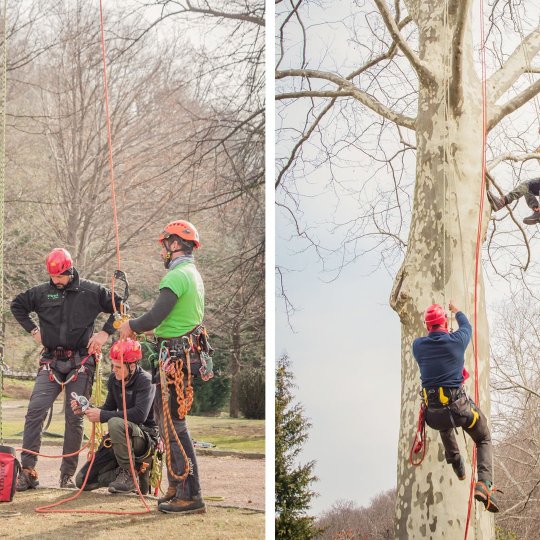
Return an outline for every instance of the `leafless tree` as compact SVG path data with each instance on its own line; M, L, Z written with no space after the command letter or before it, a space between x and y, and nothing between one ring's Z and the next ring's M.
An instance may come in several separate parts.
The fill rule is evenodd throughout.
M384 540L394 538L393 533L394 527L396 494L394 489L379 494L372 499L368 507L359 507L350 501L338 501L327 511L322 514L316 525L324 530L318 538L322 540L358 540L371 539Z
M496 520L497 524L526 540L536 538L540 524L540 513L537 508L540 498L540 419L539 415L540 393L540 365L537 353L540 321L536 302L530 295L521 293L508 302L501 303L497 310L492 341L492 358L493 428L495 441L495 461L498 487L504 492L505 508Z
M234 313L242 333L242 349L247 358L261 359L264 291L259 282L264 259L264 192L264 102L262 64L264 42L259 21L223 19L221 14L196 13L196 21L185 21L179 12L166 17L175 2L162 2L161 16L156 19L156 2L133 2L104 6L105 46L109 82L110 114L122 267L129 275L131 290L130 306L136 315L153 303L163 268L156 239L164 223L182 217L192 220L201 232L202 247L199 259L208 290L207 314L211 333L219 338L214 346L228 347L233 339L227 333ZM6 251L7 297L44 279L43 260L48 250L58 244L70 248L82 275L108 283L117 264L109 169L98 4L75 0L50 0L38 4L42 10L18 45L21 59L29 55L35 42L41 45L30 61L20 64L9 82L8 170ZM198 38L216 33L223 42L235 35L242 39L219 49L217 40L208 39L215 51ZM241 88L240 75L249 72L258 76ZM258 5L251 14L263 13ZM16 326L11 337L18 339Z
M453 482L451 469L443 463L437 445L432 445L421 468L409 467L407 456L417 414L418 373L411 351L412 340L423 333L421 312L434 301L445 304L452 297L472 319L475 287L477 228L480 201L484 204L481 239L488 234L490 210L486 200L481 198L483 135L489 133L489 168L493 178L501 176L496 167L505 162L501 140L514 155L518 140L529 157L535 154L537 134L527 129L528 123L518 111L536 96L540 88L534 63L540 50L540 37L534 2L494 3L488 25L486 120L483 130L482 83L477 67L478 17L473 17L473 1L372 0L320 11L317 2L278 2L278 30L277 93L278 120L276 196L280 213L300 238L300 246L310 246L322 257L325 269L336 271L370 250L380 251L381 261L396 276L390 302L402 322L402 401L398 461L396 537L421 538L429 531L432 538L444 538L449 522L463 527L467 511L468 485ZM502 227L508 239L490 243L501 276L520 276L527 265L527 248L520 228L506 222ZM480 407L489 412L488 345L484 297L484 279L480 273L478 284L478 320L473 321L478 333ZM302 215L306 197L310 199L325 191L325 205L333 212L327 218L332 244L324 242L324 231L314 230ZM478 538L491 538L494 530L490 518L476 508L469 531ZM465 359L470 372L475 375L472 346ZM444 504L440 501L449 497L464 504ZM512 25L520 20L524 34ZM349 214L340 219L342 208L349 209ZM441 479L436 484L428 481L431 476ZM429 501L439 501L434 509ZM355 215L349 218L354 203Z

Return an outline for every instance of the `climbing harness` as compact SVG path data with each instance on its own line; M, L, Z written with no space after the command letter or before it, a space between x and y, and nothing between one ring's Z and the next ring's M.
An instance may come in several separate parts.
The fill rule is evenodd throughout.
M61 390L63 391L66 385L77 380L80 373L81 374L89 374L89 370L85 365L88 360L92 355L88 354L82 359L79 367L64 381L60 380L54 370L56 364L56 360L60 358L65 358L70 361L73 369L77 368L74 351L73 351L59 347L54 352L52 358L42 356L40 360L40 370L47 371L50 382L55 382L61 386Z
M168 470L171 476L179 481L184 481L189 473L189 459L175 429L171 411L171 406L176 406L178 418L183 419L190 411L193 401L194 395L192 383L192 365L197 366L196 356L200 359L200 366L198 372L204 382L213 378L212 354L213 350L210 345L206 329L203 325L199 325L186 335L174 338L158 339L159 346L158 359L158 369L164 421L164 431L162 435L164 443ZM175 441L181 451L184 461L184 471L180 473L172 469L171 452L171 442L170 433L172 433ZM172 403L172 396L176 396L176 404ZM192 355L195 360L192 363Z

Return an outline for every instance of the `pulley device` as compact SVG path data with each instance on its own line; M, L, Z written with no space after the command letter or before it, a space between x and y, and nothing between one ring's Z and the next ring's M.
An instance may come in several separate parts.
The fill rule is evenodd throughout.
M126 274L124 271L117 269L114 274L112 287L113 297L114 319L113 325L115 329L119 329L122 324L130 318L128 314L129 307L127 304L127 300L129 297L129 285ZM121 295L122 299L118 310L115 303L114 294L116 287L116 281L123 282L124 286L123 294Z
M78 403L80 408L83 413L91 406L90 402L86 397L82 395L79 395L75 392L71 392L71 397Z

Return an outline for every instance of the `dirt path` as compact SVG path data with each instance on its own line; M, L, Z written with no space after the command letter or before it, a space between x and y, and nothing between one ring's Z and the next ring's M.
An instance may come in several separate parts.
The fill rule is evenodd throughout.
M224 502L215 504L244 507L264 511L264 459L243 459L231 456L223 457L214 457L206 455L197 455L198 459L202 491L204 496L217 496L224 497ZM37 467L40 477L40 487L58 488L60 460L40 458ZM61 454L61 447L53 446L42 446L42 452L52 455ZM165 468L163 474L163 491L167 488ZM78 463L81 467L87 453L83 452Z
M222 502L208 501L208 514L195 516L174 516L158 512L154 498L148 501L152 513L136 516L121 516L77 514L39 514L34 511L36 507L59 501L75 494L76 490L50 489L59 485L59 460L40 458L37 468L40 474L40 488L16 494L14 502L0 505L0 538L54 540L61 538L82 537L86 539L96 539L151 538L158 533L161 538L192 538L203 537L207 540L216 539L264 539L264 502L264 459L243 459L235 457L217 457L198 455L203 495L211 497L224 497ZM71 501L60 507L68 509L120 510L137 511L144 509L137 496L110 495L105 488L94 492L81 494L75 501ZM60 453L61 447L43 446L42 451L51 454ZM21 512L19 516L7 517L7 511Z

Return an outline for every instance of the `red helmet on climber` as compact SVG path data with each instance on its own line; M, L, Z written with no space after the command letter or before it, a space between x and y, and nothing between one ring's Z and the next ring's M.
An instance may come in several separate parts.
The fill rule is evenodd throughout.
M432 304L425 310L424 317L424 322L426 326L428 331L431 331L433 327L437 326L441 326L446 329L448 325L448 319L445 311L443 307L438 304Z
M48 255L46 259L46 264L47 272L52 276L57 276L70 274L73 267L73 260L69 252L63 248L54 248Z
M116 341L110 349L109 354L110 360L119 361L123 360L124 363L133 363L142 359L142 351L140 343L132 339L127 339L124 341Z

